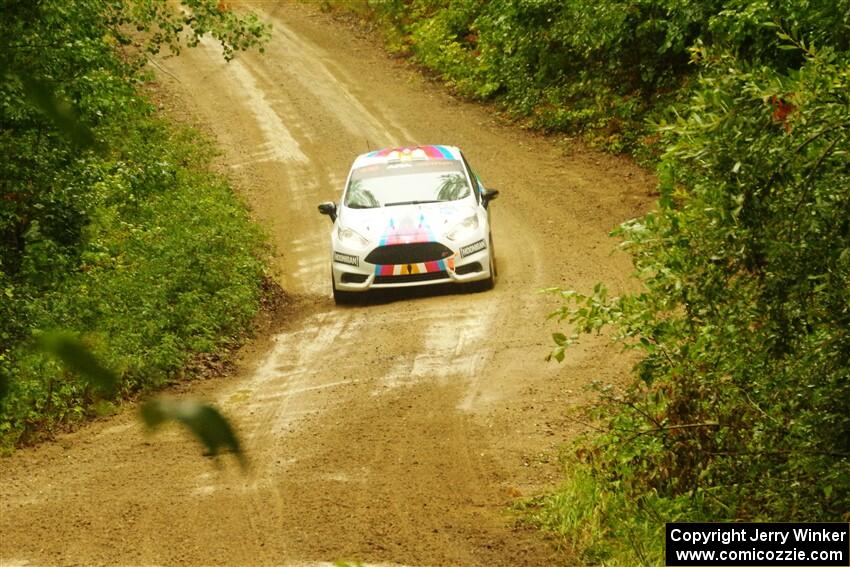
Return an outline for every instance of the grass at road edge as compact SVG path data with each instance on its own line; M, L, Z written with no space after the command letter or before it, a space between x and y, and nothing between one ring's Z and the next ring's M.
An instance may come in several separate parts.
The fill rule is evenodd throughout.
M579 559L584 564L612 567L663 566L664 523L674 518L683 521L701 521L693 516L694 510L691 502L657 498L650 495L639 502L630 500L618 489L600 481L587 464L568 456L565 460L564 479L559 488L552 492L531 498L517 504L515 508L522 516L522 521L550 535L556 547Z

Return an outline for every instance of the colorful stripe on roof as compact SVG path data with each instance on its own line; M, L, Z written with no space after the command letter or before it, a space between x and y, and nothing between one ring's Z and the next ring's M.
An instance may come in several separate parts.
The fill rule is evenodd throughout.
M453 160L457 159L456 157L448 147L440 145L427 145L423 146L386 148L368 153L365 157L370 158L387 158L388 160L425 159L440 159Z

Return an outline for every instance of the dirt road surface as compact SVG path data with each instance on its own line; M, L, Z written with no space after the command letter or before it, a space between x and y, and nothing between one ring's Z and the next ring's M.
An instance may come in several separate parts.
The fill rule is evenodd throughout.
M586 290L601 279L615 288L628 285L629 264L606 234L617 222L636 216L648 206L651 178L623 159L584 152L567 157L549 141L495 119L490 108L459 102L399 61L391 59L371 40L309 7L269 2L254 5L275 27L265 55L247 54L226 65L213 42L160 61L162 82L175 103L216 138L224 150L219 163L238 187L276 246L275 276L294 301L268 324L268 330L241 351L233 374L194 384L188 393L215 401L237 425L252 464L245 475L227 458L218 466L179 428L147 437L132 409L0 461L0 565L325 565L342 558L377 565L554 565L567 563L540 534L517 525L507 506L558 484L557 447L576 432L565 415L585 398L582 388L594 379L613 380L627 372L628 362L600 339L570 351L563 365L544 362L553 326L544 321L555 300L536 291L557 283ZM442 142L462 147L486 185L502 190L493 207L493 234L501 276L494 291L470 294L453 289L380 296L362 305L336 307L330 297L329 222L315 211L318 202L337 199L352 158L371 147Z

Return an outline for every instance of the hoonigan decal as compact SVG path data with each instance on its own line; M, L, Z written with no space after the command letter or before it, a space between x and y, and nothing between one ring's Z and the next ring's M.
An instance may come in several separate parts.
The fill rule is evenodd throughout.
M427 145L427 146L387 148L371 152L365 156L369 158L378 157L385 157L391 160L426 159L438 159L453 160L457 159L447 147L438 145Z

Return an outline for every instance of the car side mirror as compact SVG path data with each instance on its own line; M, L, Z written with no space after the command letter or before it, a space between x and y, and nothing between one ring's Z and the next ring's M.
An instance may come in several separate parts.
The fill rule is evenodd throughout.
M335 222L337 217L337 208L335 203L331 202L325 202L318 205L318 210L321 214L329 216L332 222Z
M494 189L485 189L481 194L483 206L486 208L489 204L489 202L496 198L499 194L499 191Z

